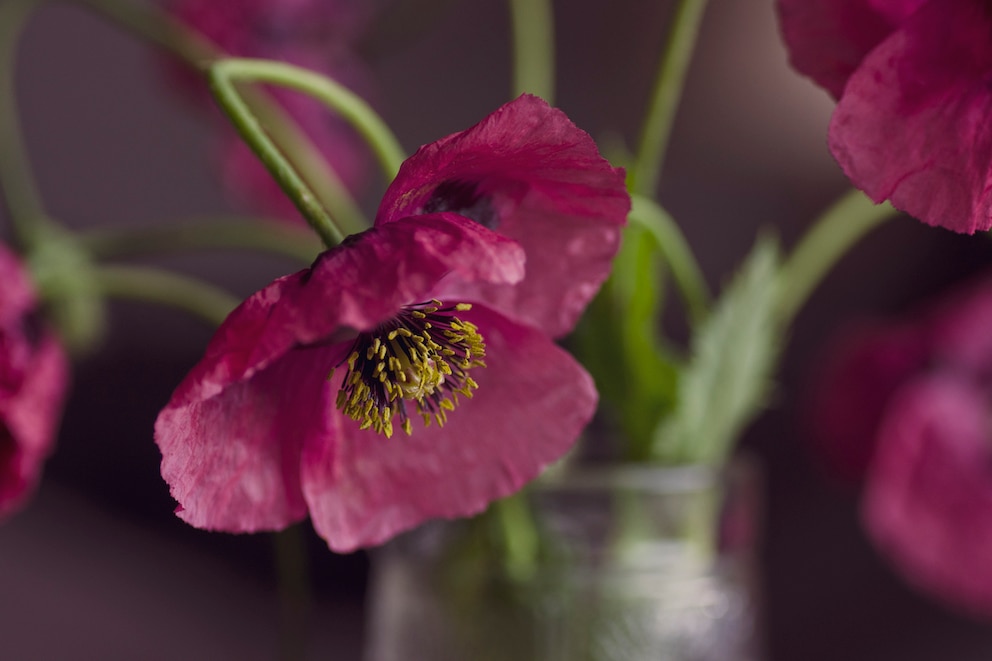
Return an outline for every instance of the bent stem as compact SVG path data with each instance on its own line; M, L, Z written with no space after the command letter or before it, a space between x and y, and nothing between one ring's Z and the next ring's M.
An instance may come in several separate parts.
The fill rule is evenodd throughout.
M684 301L691 321L698 325L707 315L710 303L710 293L704 277L692 250L674 219L659 205L649 198L634 194L632 198L632 207L628 220L645 228L654 237L657 248L670 269Z
M223 69L216 64L208 70L211 89L220 106L245 141L323 241L327 247L337 246L343 239L344 235L317 198L315 194L266 133L255 115L244 101Z
M850 248L881 223L900 213L888 203L875 204L859 190L851 190L819 216L783 265L780 272L780 293L777 303L777 316L783 328L787 327L832 267L848 252Z
M405 154L398 141L387 125L362 98L331 79L309 70L281 62L246 58L227 58L213 64L210 75L212 80L221 79L229 81L264 82L296 90L318 99L343 118L362 136L377 158L383 173L388 182L394 178L405 158Z
M349 233L362 231L370 225L340 178L298 124L270 95L259 89L243 90L243 97L279 145L291 156L294 164L314 189L335 220ZM61 0L87 9L116 26L164 50L192 68L205 75L212 63L226 55L222 50L200 34L190 29L167 13L151 4L122 0Z
M675 116L682 94L686 75L697 40L707 0L680 0L677 4L661 59L652 97L640 138L634 166L630 175L630 188L633 193L651 196L657 187Z
M526 93L531 93L541 97L550 105L554 105L555 42L553 8L550 0L508 0L511 17L513 44L513 97Z
M308 619L311 603L311 594L309 588L309 566L304 533L301 524L295 524L273 535L273 547L279 592L281 625L280 630L280 658L286 661L293 661L306 658Z
M319 251L319 245L308 230L277 221L258 218L192 218L165 225L146 227L99 228L78 233L76 237L80 245L96 258L130 257L161 254L192 249L245 249L285 256L306 264L311 263Z
M240 301L222 289L190 277L148 267L104 265L94 268L94 276L97 287L106 295L121 298L149 302L173 307L187 312L204 320L213 325L220 325Z

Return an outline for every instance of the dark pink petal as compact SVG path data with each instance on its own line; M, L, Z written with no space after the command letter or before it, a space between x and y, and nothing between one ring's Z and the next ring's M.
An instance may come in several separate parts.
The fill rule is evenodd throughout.
M806 75L836 98L840 98L847 81L868 53L887 37L928 0L778 0L776 6L782 35L789 52L790 64L799 72Z
M0 519L17 510L33 492L40 478L44 461L52 452L68 380L68 362L63 349L54 337L47 334L29 348L30 355L17 383L12 383L0 374ZM9 337L1 337L0 348L10 349Z
M161 472L179 506L176 514L192 525L203 529L242 532L280 529L305 517L307 511L300 488L300 452L311 437L324 437L328 432L333 400L329 397L327 375L349 350L350 342L318 349L292 351L245 380L230 384L214 397L166 408L161 412L155 426L155 437L163 456Z
M451 288L468 298L485 300L507 314L536 325L556 337L569 331L608 273L630 205L622 170L611 167L598 151L593 140L562 113L536 97L525 95L499 108L476 126L423 147L406 161L384 197L376 218L377 227L414 215L444 210L461 214L520 242L527 254L527 274L524 284L512 287L482 283L465 283Z
M820 373L817 377L809 408L810 432L818 453L840 477L854 481L861 481L874 455L879 425L894 393L909 379L922 372L930 360L931 346L925 329L911 324L863 324L838 336L826 353Z
M439 281L450 274L511 282L523 276L523 254L515 242L453 214L437 214L366 231L320 257L313 268L280 279L248 299L231 314L211 341L205 355L181 383L156 422L155 437L163 456L162 473L180 507L177 514L196 527L240 532L280 528L304 516L306 509L299 486L300 455L304 446L335 443L334 396L327 383L328 374L346 357L357 330L367 330L397 313L402 306L430 299Z
M19 324L24 315L35 306L35 298L34 289L27 275L19 261L12 252L0 244L0 328L7 327L12 324Z
M988 229L992 223L990 164L992 160L992 127L987 119L992 113L992 38L992 9L977 0L944 0L927 3L867 56L850 79L830 124L830 149L850 179L876 201L888 199L896 206L926 223L966 233Z
M908 385L891 404L881 431L875 463L870 474L862 511L868 532L883 553L888 556L911 582L960 608L985 615L992 614L992 483L992 439L990 435L987 392L967 380L938 377Z
M332 437L335 442L317 438L304 450L303 487L316 531L338 552L379 543L430 518L468 516L482 511L490 501L511 494L568 450L594 412L597 396L590 376L566 353L534 328L518 324L478 305L464 317L477 324L487 343L487 367L471 371L479 386L472 400L463 400L443 428L424 428L417 419L411 437L399 433L390 439L358 431L356 423L338 418L339 429Z
M777 8L781 31L789 52L790 64L799 72L806 75L836 98L840 97L848 80L867 54L899 25L888 18L869 0L777 0ZM899 3L906 5L919 5L921 1Z
M312 268L279 279L253 295L227 317L209 344L203 357L174 392L169 407L215 397L233 383L250 378L297 346L327 342L341 332L369 329L396 314L402 306L429 300L443 278L453 275L509 283L519 281L523 274L523 254L517 243L453 214L439 214L372 229L349 238L344 244L319 256Z

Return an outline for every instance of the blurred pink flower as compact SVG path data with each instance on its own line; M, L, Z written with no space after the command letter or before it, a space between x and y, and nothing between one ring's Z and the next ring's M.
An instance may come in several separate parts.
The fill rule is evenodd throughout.
M969 234L992 227L992 135L985 120L992 105L992 89L986 84L992 72L992 9L982 0L777 0L780 21L792 64L839 99L830 125L829 142L831 151L851 181L877 202L888 199L896 207L929 224Z
M202 359L179 386L156 423L156 439L163 454L162 473L179 505L178 515L196 527L241 532L281 528L309 514L318 533L338 552L376 544L431 517L469 516L520 487L568 449L594 412L597 396L590 377L553 339L569 331L607 274L629 206L622 170L612 168L599 154L592 140L563 115L534 97L521 97L466 131L425 146L406 162L385 196L375 226L323 254L310 269L281 278L248 299L222 324Z
M14 255L0 245L0 520L23 506L39 482L44 461L52 451L68 379L68 367L64 351L54 335L40 328L38 319L34 317L36 304L33 288L27 275Z
M267 58L286 62L322 73L365 97L372 95L371 76L354 51L355 41L363 32L372 12L372 3L346 0L167 0L166 9L183 23L201 33L224 52L234 56ZM370 159L364 144L347 123L335 116L319 102L298 92L272 88L271 94L311 140L349 190L358 191L366 184ZM277 217L299 219L298 212L255 156L230 127L225 126L217 154L223 182L233 196ZM180 89L204 106L212 107L213 103L202 75L170 61L169 74Z
M992 277L958 291L930 307L913 322L876 326L871 333L837 351L834 376L821 384L814 422L826 423L818 430L825 446L832 441L844 452L862 443L857 456L865 463L862 512L867 532L877 546L911 582L954 606L992 617L992 573L985 568L992 549L992 430L988 404L992 393Z

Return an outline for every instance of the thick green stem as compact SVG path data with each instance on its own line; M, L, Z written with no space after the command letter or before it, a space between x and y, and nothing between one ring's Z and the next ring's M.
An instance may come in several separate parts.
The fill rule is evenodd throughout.
M405 158L405 154L397 139L386 124L363 99L335 81L312 71L281 62L246 58L229 58L216 62L211 68L211 80L222 78L229 81L264 82L292 89L309 95L321 101L349 123L364 139L378 159L383 173L388 182L394 178Z
M94 276L97 286L105 295L160 304L183 310L201 318L213 325L220 325L226 317L239 303L238 299L221 289L190 277L148 267L103 265L94 269Z
M778 317L783 327L788 325L832 267L865 235L884 221L899 213L888 203L876 205L860 191L854 189L836 202L817 219L793 251L781 269L781 287L778 302Z
M677 109L681 98L686 75L696 44L707 0L679 0L677 4L661 59L651 101L642 131L633 169L630 175L630 188L633 193L649 196L653 195L660 179L661 171Z
M160 254L195 249L245 249L285 256L307 264L311 263L320 249L320 245L308 230L277 221L252 218L194 218L159 226L137 227L101 228L78 233L75 238L96 259Z
M536 572L540 542L535 520L525 493L520 492L494 502L490 505L495 515L502 544L504 567L508 576L515 580L524 581L530 580Z
M659 205L649 198L638 195L632 195L632 207L629 218L632 223L637 223L649 231L655 238L657 246L670 270L685 303L689 315L694 324L700 323L708 313L711 298L708 286L692 250L674 219Z
M39 4L39 0L7 0L6 4L0 4L0 190L17 239L21 244L28 246L34 243L42 225L50 222L45 213L41 197L33 177L22 136L15 85L15 72L18 38L31 11Z
M553 8L550 0L509 0L513 40L513 85L514 97L524 93L530 93L541 97L550 104L554 104L555 68L555 38Z

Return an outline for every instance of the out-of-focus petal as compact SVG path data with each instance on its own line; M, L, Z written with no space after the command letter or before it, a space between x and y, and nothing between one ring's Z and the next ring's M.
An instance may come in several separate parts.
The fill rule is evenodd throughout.
M867 530L878 547L910 581L954 606L987 616L992 614L992 572L988 560L992 553L992 458L987 393L969 381L942 375L908 385L890 405L880 433L878 448L863 502L863 516Z
M874 455L879 425L892 396L906 381L922 371L930 360L931 347L925 329L911 324L894 324L862 324L840 335L825 354L822 370L816 379L809 409L810 432L819 456L823 457L838 476L855 482L862 479Z

